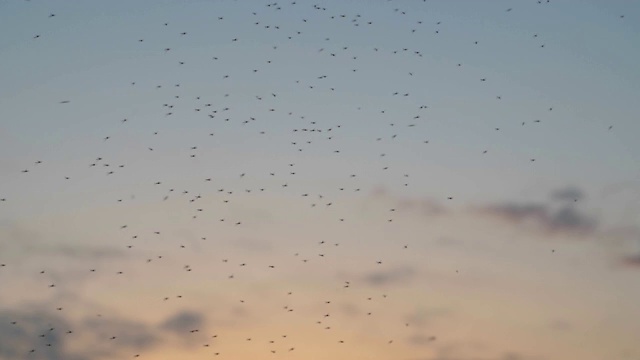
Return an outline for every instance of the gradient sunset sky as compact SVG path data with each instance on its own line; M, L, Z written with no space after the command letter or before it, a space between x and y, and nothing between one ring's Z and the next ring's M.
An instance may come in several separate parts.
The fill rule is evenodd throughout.
M640 120L640 1L535 0L519 1L344 1L0 0L0 360L204 359L495 360L640 360Z

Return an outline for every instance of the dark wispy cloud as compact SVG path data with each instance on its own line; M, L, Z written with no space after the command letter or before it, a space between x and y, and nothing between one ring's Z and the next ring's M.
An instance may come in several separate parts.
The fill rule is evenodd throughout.
M95 336L96 340L107 340L114 336L116 337L114 344L107 344L107 348L117 345L116 347L137 350L146 350L158 344L161 336L149 326L143 323L121 318L107 319L100 317L98 318L92 318L85 320L82 327L85 331L89 331ZM100 349L105 346L105 341L98 341L93 345L96 349Z
M174 315L169 318L162 323L161 328L167 331L172 332L176 334L183 335L193 330L198 330L205 324L205 320L204 315L198 312L194 311L185 310Z
M41 311L30 311L0 310L0 359L11 360L15 359L60 360L66 359L75 360L89 360L83 355L67 351L65 344L67 340L62 333L71 327L68 321L58 316ZM53 327L53 331L49 330Z
M498 216L507 221L520 224L535 224L542 230L548 232L560 232L582 234L590 233L596 230L598 224L595 218L584 213L576 206L575 201L585 198L586 194L580 189L574 186L567 187L551 191L550 198L561 202L561 204L541 202L525 202L521 203L513 202L508 202L483 206L479 209L483 213Z
M513 352L506 352L505 354L489 357L459 356L439 355L434 356L436 357L422 358L416 358L410 360L532 360L537 359Z
M37 246L30 248L32 255L48 255L66 257L70 257L76 259L84 259L88 260L97 259L101 259L118 258L124 256L125 252L122 250L114 247L102 246L93 246L74 244L63 244L53 245L36 244Z
M416 346L431 346L437 339L437 337L433 335L428 335L416 334L407 338L407 342L411 345Z
M269 252L273 250L273 245L268 241L263 239L259 239L244 237L239 237L232 242L233 246L243 251L253 253L265 253Z
M129 352L147 350L159 344L161 334L143 323L119 318L111 319L91 318L76 322L70 320L60 315L51 313L45 310L30 308L0 310L0 359L12 360L17 359L60 360L88 360L122 355Z
M160 328L144 322L122 317L102 317L92 316L74 320L45 309L41 306L28 306L0 310L0 359L5 360L31 359L42 360L88 360L126 356L151 350L166 343L168 334L176 334L185 339L190 335L189 330L202 326L205 322L202 314L192 311L181 311L169 317Z
M572 329L572 324L570 321L563 319L555 319L549 323L550 328L554 330L561 331L568 331Z
M627 267L640 269L640 254L636 254L634 255L626 256L621 259L621 264Z
M583 199L587 196L581 189L573 186L567 186L569 187L562 188L551 192L551 198L555 200L566 201L578 201Z
M420 309L407 314L404 318L406 323L411 325L412 328L424 328L427 326L432 325L437 321L444 318L448 318L454 315L454 311L452 309L444 307L437 307L433 308Z
M551 206L546 204L524 203L504 203L500 204L486 206L481 209L482 212L498 216L505 220L516 223L533 222L543 230L550 232L564 232L587 233L594 231L597 227L597 223L595 219L583 213L573 206L565 206L555 209Z
M377 187L370 194L371 199L385 199L391 202L392 206L398 211L413 212L430 216L444 214L446 211L445 207L439 202L430 198L419 198L397 197L390 193L384 187Z
M360 309L357 304L356 304L349 302L350 303L345 303L339 304L338 309L341 313L349 317L354 317L360 314Z
M405 266L387 270L375 271L364 275L363 280L368 284L374 286L378 286L395 285L404 284L410 281L417 275L417 271L413 267Z
M17 225L6 226L0 229L0 250L5 254L10 254L12 258L23 256L31 257L36 256L41 256L63 258L83 259L92 261L94 260L119 258L125 255L124 250L111 246L94 244L71 243L49 238L36 229Z
M640 269L640 227L636 225L624 225L620 226L613 226L602 231L600 235L600 239L613 253L614 258L613 260L615 267L619 269L630 268Z
M445 208L438 202L431 199L420 198L418 199L401 199L397 200L397 206L398 211L414 211L419 212L426 215L439 215L445 212Z

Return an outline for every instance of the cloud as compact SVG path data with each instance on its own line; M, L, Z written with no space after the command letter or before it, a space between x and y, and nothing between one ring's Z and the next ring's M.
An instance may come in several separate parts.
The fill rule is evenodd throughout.
M96 349L100 349L107 352L109 348L113 347L113 344L105 344L105 340L109 339L113 336L117 336L114 344L121 349L143 350L151 348L159 342L160 336L151 329L148 325L141 323L129 320L117 318L113 319L95 318L91 318L84 321L83 325L84 331L90 331L99 341L92 345Z
M242 237L235 239L232 243L235 247L246 252L257 253L265 253L269 252L273 250L272 244L268 241L263 239L259 240L254 238Z
M16 359L57 360L69 359L74 360L82 360L89 359L79 354L69 353L65 347L65 340L61 332L70 328L70 324L62 318L41 311L29 312L1 310L0 315L0 358L10 360ZM53 326L55 323L55 330L49 331ZM31 349L36 352L30 353Z
M579 188L571 186L551 191L550 196L553 200L557 200L563 202L562 204L536 203L529 202L523 203L507 202L480 207L480 212L497 216L506 221L518 224L533 224L543 231L553 233L562 233L585 234L594 232L597 228L597 222L595 218L580 211L574 204L574 200L579 200L586 197L585 193Z
M354 317L359 314L359 308L356 304L352 303L343 303L338 306L338 310L343 314L346 316L350 317Z
M58 255L64 257L70 257L76 259L83 259L88 260L118 258L123 256L126 254L123 250L112 247L102 246L91 246L75 244L61 244L53 245L39 244L38 248L31 248L32 255L50 255L54 256Z
M413 278L414 278L417 272L414 268L410 267L400 267L394 269L383 271L376 271L366 274L363 278L364 281L370 285L375 286L396 285L408 282Z
M581 213L573 207L566 206L553 213L548 218L548 223L552 230L590 231L595 228L595 221L592 219Z
M585 193L580 189L576 187L571 186L556 190L551 193L551 198L555 200L564 201L569 201L573 202L574 201L581 200L585 197Z
M183 311L169 318L162 323L161 328L167 331L175 333L179 335L183 335L190 332L192 330L198 330L204 325L205 321L204 316L200 313L193 311Z
M455 356L441 355L434 357L427 358L413 359L414 360L527 360L534 359L518 353L512 352L507 352L501 355L489 357L477 357Z
M519 222L529 218L543 219L546 218L548 209L545 205L539 204L527 204L505 203L506 204L493 205L483 208L488 212L500 215L510 220Z
M42 234L35 229L27 228L23 226L12 225L3 228L0 234L0 251L4 254L10 253L12 258L19 256L28 256L28 257L40 255L50 257L63 257L76 259L93 260L107 259L123 257L125 254L124 250L111 246L65 243L56 241L49 239L43 240Z
M431 325L440 319L447 318L455 315L452 309L441 307L437 307L435 308L419 309L410 313L405 316L405 321L413 327L411 328L417 328L419 329L424 328L429 325Z
M552 209L549 205L529 203L504 203L500 204L487 206L482 208L481 211L489 214L498 216L507 221L517 223L533 222L544 231L553 232L588 233L596 230L596 220L584 214L572 206L563 206L558 209Z
M553 329L559 331L567 331L571 330L573 326L572 325L568 320L562 319L555 319L549 323L549 326Z
M412 211L421 214L430 216L443 214L446 210L444 206L439 202L433 199L425 198L407 198L397 197L389 193L384 187L377 187L370 193L370 197L374 199L385 199L392 201L393 205L392 206L398 211Z
M130 320L119 318L106 319L102 318L89 318L76 322L38 307L0 310L0 359L6 360L21 359L50 360L88 360L106 357L120 357L124 352L147 350L160 343L160 333L152 329L146 324ZM116 339L111 340L114 335Z
M640 270L640 254L635 254L637 255L632 255L624 257L620 260L621 264L627 267L632 268L639 268Z
M396 206L399 211L415 211L427 215L439 215L445 212L445 208L439 203L433 200L429 199L399 199Z
M437 336L429 336L417 334L409 337L407 340L411 345L418 346L429 346L433 344L433 342L437 340Z

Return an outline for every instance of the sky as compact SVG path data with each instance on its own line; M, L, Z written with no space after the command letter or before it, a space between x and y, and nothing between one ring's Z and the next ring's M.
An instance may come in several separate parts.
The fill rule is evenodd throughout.
M252 359L473 360L640 359L640 324L640 165L639 124L640 1L403 1L397 0L345 1L3 0L0 9L0 358L45 360L160 359Z

